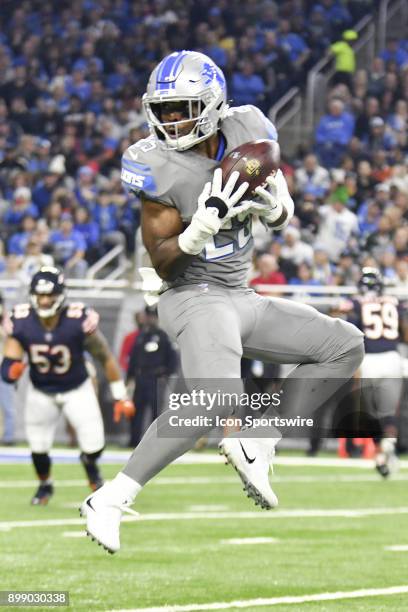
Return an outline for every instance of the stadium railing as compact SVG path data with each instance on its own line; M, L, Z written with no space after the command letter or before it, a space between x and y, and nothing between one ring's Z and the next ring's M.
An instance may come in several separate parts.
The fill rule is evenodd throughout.
M407 0L382 0L379 8L377 34L377 51L384 49L387 38L387 32L392 32L393 37L400 35L402 37L406 37L408 16L408 5Z
M289 156L296 154L296 150L300 143L299 136L302 132L302 107L303 103L301 93L298 87L292 87L287 93L278 100L268 113L269 119L273 122L277 129L282 150Z

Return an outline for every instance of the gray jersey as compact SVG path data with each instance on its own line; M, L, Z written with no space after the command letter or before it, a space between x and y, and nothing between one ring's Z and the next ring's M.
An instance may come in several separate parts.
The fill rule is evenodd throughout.
M250 141L267 138L277 140L277 133L275 128L257 107L249 105L229 109L228 113L221 125L221 131L225 139L225 147L219 151L218 159L210 159L191 150L181 152L174 150L166 150L153 136L139 141L126 150L122 159L122 180L127 189L168 206L177 208L183 221L189 223L197 208L197 202L206 182L211 181L213 173L222 158L238 146ZM210 239L201 252L171 286L210 282L232 287L239 287L245 285L253 247L251 228L251 215L242 220L234 219L215 236Z

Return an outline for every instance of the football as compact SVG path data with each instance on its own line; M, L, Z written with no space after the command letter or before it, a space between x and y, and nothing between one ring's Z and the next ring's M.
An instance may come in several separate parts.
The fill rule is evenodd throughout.
M267 177L276 173L280 165L280 148L278 142L264 139L245 143L239 146L229 153L222 161L221 166L223 177L223 185L227 181L232 172L238 171L240 175L236 184L236 188L246 181L250 184L244 198L248 198L250 194L252 195L257 186L262 186L265 182Z

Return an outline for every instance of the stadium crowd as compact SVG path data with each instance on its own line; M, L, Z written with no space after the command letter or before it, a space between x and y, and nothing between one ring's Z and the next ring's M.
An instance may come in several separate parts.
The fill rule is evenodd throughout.
M119 176L121 153L133 142L148 134L141 99L149 72L164 55L177 48L194 48L211 56L225 72L233 104L256 104L265 111L291 86L303 84L307 71L342 34L378 3L374 0L342 2L338 0L266 2L167 0L131 2L127 0L56 0L45 3L29 0L19 4L3 0L1 13L0 58L0 213L1 217L0 278L28 278L39 262L61 264L69 277L82 277L89 266L114 245L122 245L129 256L134 250L140 202L122 190ZM354 73L352 91L338 83L330 93L328 112L317 127L315 149L285 163L285 171L295 196L298 216L280 239L257 232L256 241L264 262L254 274L269 283L274 274L281 282L307 283L348 282L355 278L355 270L361 258L375 257L395 282L408 282L408 228L404 225L407 212L406 138L407 44L390 41L369 70Z
M388 285L408 287L408 143L407 138L408 100L408 40L390 40L383 51L373 60L371 69L360 69L353 74L351 87L339 82L328 91L327 113L321 117L315 131L314 146L296 160L287 161L284 170L294 195L296 216L280 236L271 239L259 225L256 234L257 255L255 275L251 284L340 285L356 285L362 265L372 265L380 268Z

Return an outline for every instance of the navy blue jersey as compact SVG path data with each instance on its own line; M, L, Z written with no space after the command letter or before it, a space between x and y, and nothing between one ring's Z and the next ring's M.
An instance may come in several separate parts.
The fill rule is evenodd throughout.
M353 309L349 320L355 324L364 334L365 338L365 347L366 353L379 353L397 350L397 346L400 341L400 323L401 309L397 298L390 296L383 296L367 295L352 300Z
M14 307L10 319L11 326L9 335L15 338L22 346L28 355L29 365L29 374L34 387L46 393L59 393L68 391L76 388L88 378L84 355L84 343L87 336L95 331L98 323L99 317L95 311L80 303L70 303L62 309L56 327L48 331L43 325L40 318L30 304L19 304Z

